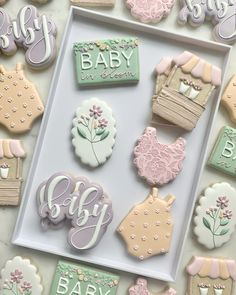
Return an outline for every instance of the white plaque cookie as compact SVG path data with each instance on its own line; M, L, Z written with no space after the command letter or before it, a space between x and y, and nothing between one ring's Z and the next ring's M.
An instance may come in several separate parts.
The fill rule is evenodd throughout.
M41 295L43 290L40 277L35 266L31 264L30 260L17 256L11 260L7 261L5 268L1 271L0 292L1 295Z
M229 240L231 236L235 229L236 219L235 209L236 207L236 190L227 183L223 182L221 183L217 183L210 187L206 188L204 195L200 198L199 202L199 206L196 208L194 222L195 223L194 232L196 235L199 243L205 246L210 249L216 248L221 246Z
M76 116L73 120L72 137L73 135L72 143L75 148L75 152L82 162L92 167L96 167L106 162L107 159L111 156L113 147L115 143L116 130L115 125L115 120L114 120L111 108L103 101L96 98L92 98L89 100L84 101L80 107L76 111Z

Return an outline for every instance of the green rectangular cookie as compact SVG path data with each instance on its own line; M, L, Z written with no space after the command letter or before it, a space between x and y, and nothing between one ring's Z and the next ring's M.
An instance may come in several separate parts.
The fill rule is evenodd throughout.
M213 149L210 157L208 163L211 166L223 172L231 175L235 177L236 177L236 129L233 128L228 126L224 126L221 130L218 138Z
M115 295L116 293L119 281L119 276L114 274L110 273L94 268L79 264L63 261L59 261L56 270L49 295Z
M138 38L124 38L103 40L82 42L75 43L73 48L75 57L77 79L79 86L105 85L108 84L137 83L139 80L139 65L138 42Z

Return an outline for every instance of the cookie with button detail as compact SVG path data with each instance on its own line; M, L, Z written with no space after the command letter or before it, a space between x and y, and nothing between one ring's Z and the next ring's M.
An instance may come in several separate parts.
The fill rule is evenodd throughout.
M152 256L167 253L169 250L171 242L173 227L173 222L170 210L175 199L174 195L168 195L163 199L159 198L158 193L158 189L154 187L146 199L141 203L135 206L122 221L117 230L126 244L128 252L139 259L143 260Z
M33 83L32 83L25 78L23 71L23 64L18 63L15 70L8 71L0 64L0 123L6 127L10 132L15 133L22 133L30 130L31 126L35 119L42 115L44 108L39 95Z

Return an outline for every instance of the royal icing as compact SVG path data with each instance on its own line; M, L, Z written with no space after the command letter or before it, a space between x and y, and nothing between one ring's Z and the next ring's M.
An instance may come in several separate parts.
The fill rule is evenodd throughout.
M210 249L219 247L228 241L235 229L236 221L236 214L234 214L234 208L236 208L236 190L231 186L227 183L218 183L206 189L204 195L200 197L199 206L196 208L194 220L195 225L194 228L194 232L197 236L198 242Z
M157 188L152 188L151 192L143 202L135 206L128 214L121 223L117 229L117 231L125 242L129 253L141 260L148 258L155 255L168 253L171 242L173 226L173 222L170 210L175 199L174 195L169 195L162 199L158 198L158 192Z
M75 152L82 162L83 163L93 167L96 167L106 162L107 159L111 156L114 144L115 144L116 129L115 125L116 123L113 117L112 110L105 102L100 100L96 98L92 98L89 100L84 101L80 107L76 111L76 116L73 120L72 137L73 135L72 143L75 148Z
M212 295L210 294L219 295L233 295L233 293L236 277L236 264L234 260L226 259L213 258L203 257L194 256L191 262L187 267L187 272L189 276L187 295L194 295L198 294L203 295Z
M44 108L37 90L32 82L26 79L23 70L23 64L18 63L15 70L8 71L0 64L0 123L6 127L10 132L15 133L20 133L25 132L30 130L31 126L36 119L43 114Z
M37 8L31 5L29 5L22 8L19 12L16 20L11 21L10 17L4 8L0 8L0 20L1 24L0 29L0 50L7 55L11 55L15 53L17 49L16 45L24 48L26 52L25 57L26 61L30 67L37 69L42 69L48 67L53 61L56 55L56 44L55 40L56 34L56 27L53 21L51 20L44 14L40 16L38 14Z
M162 18L167 17L171 10L174 4L175 0L170 0L166 1L160 0L155 1L149 0L145 1L145 2L141 0L126 0L126 6L130 9L131 13L131 15L139 20L144 23L155 23L160 22Z
M176 291L172 288L167 288L161 292L159 293L153 293L149 291L147 283L147 280L143 278L138 278L135 285L129 288L129 295L155 295L153 294L160 295L176 295Z
M115 5L115 0L70 0L71 4L74 5L85 7L111 7Z
M43 288L41 284L41 280L39 275L35 266L31 264L30 260L24 258L17 256L11 260L7 261L7 262L4 268L1 272L0 291L0 295L41 295L43 291Z
M22 160L26 155L24 150L19 140L5 139L0 139L0 205L18 205L20 200L21 187L22 181Z
M56 270L50 291L50 295L107 295L115 295L118 285L119 281L119 277L118 275L107 272L94 268L79 264L63 261L59 261Z
M124 38L120 39L114 39L74 43L74 52L76 64L78 85L85 86L104 84L114 84L124 82L138 82L139 78L139 67L138 44L138 40L135 38Z
M146 180L149 184L154 185L162 185L167 183L174 179L179 173L182 169L183 165L183 161L185 157L185 148L186 142L183 138L179 138L173 143L169 145L160 143L157 138L156 133L156 129L148 126L145 130L143 135L138 139L138 143L134 149L134 163L138 170L138 174Z
M233 75L223 93L221 101L222 103L226 108L230 116L231 121L235 123L236 123L236 94L235 96L236 90L236 75Z
M152 107L153 113L153 123L157 123L159 122L158 118L161 117L173 125L176 125L190 132L196 125L205 108L209 98L213 92L213 90L221 84L221 69L210 64L206 61L188 51L184 51L184 52L172 58L165 58L160 61L156 68L157 77L155 91L153 98L153 103Z
M206 0L202 1L196 0L182 0L182 8L179 14L179 23L185 24L187 21L194 26L201 25L206 19L211 18L212 22L215 26L213 31L213 35L216 40L227 43L231 43L235 41L236 37L235 27L234 24L236 15L235 12L235 1L231 0Z
M221 130L217 140L213 149L210 156L208 163L211 166L223 172L231 175L235 177L236 177L236 129L233 128L228 126L224 126Z
M47 181L41 183L37 191L37 196L38 212L41 219L41 223L44 229L52 226L54 228L61 227L64 220L70 220L71 224L71 227L68 234L68 243L74 248L80 250L84 250L92 248L99 242L106 231L107 227L112 220L113 214L111 202L103 191L102 187L96 184L89 182L86 178L80 177L75 178L66 173L56 173L50 177Z

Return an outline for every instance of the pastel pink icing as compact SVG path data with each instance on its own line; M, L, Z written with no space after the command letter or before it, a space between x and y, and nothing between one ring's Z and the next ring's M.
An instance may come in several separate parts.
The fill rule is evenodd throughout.
M18 157L16 158L21 158L25 157L25 152L22 147L21 144L20 140L15 140L9 139L11 140L0 140L0 158L6 157L9 158ZM4 150L4 145L8 146L7 147L7 151L10 151L6 153Z
M176 0L127 0L126 3L127 6L131 11L132 16L138 19L142 22L144 23L148 23L152 22L155 23L159 22L162 18L167 16L170 12L171 8L172 8L175 1Z
M143 135L138 139L138 143L134 149L134 163L138 169L138 172L140 176L146 179L149 184L154 185L162 185L169 182L175 178L182 169L183 165L183 161L185 157L185 148L186 142L184 138L179 138L173 143L169 145L160 143L157 138L156 133L156 129L148 126L145 130Z
M156 70L157 74L162 74L166 72L171 66L172 60L170 57L165 57L167 58L162 58L160 62L156 67Z
M135 285L129 288L129 295L153 295L149 292L147 284L147 280L142 278L138 278ZM176 291L172 288L169 288L169 289L159 294L166 295L176 295Z

